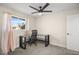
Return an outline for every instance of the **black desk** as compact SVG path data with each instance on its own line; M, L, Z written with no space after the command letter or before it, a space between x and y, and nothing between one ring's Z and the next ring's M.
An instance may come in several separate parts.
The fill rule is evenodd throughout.
M19 47L25 49L26 49L26 37L24 36L19 36L19 41L20 39L19 43Z
M42 41L45 43L45 47L47 47L49 44L49 35L38 34L37 36L37 40Z
M38 34L37 37L38 42L39 41L43 41L45 43L45 47L47 47L49 44L49 35ZM26 45L28 42L27 38L24 36L20 36L19 39L20 39L19 46L20 47L24 49L26 49Z

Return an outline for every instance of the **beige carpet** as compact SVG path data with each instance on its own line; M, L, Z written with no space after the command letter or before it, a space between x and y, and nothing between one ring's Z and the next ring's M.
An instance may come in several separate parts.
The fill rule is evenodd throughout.
M66 49L67 48L57 47L59 46L50 45L47 47L44 46L44 43L40 42L38 42L36 47L33 43L32 46L27 45L27 48L25 50L20 48L14 49L16 50L9 54L14 55L79 55L79 52L74 51Z

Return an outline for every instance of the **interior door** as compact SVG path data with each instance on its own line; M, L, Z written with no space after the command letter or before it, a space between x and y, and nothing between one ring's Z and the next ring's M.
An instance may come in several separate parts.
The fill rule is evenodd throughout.
M70 49L79 51L79 14L75 15L72 15L67 17L67 34L66 32L67 38L67 48Z

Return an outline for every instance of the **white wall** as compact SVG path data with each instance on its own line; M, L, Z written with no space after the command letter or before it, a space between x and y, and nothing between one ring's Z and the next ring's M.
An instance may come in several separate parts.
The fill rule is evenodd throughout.
M36 29L36 18L35 17L31 18L33 17L29 17L29 25L30 33L31 35L31 30Z
M53 13L49 15L44 15L37 18L36 23L36 28L38 29L39 33L44 34L49 34L50 36L50 44L57 45L57 46L66 47L66 18L68 15L77 14L79 13L79 9L70 9L72 10L68 10L59 12Z

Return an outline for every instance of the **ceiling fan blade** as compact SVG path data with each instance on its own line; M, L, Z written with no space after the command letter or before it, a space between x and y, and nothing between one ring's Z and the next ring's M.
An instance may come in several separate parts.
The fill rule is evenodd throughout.
M31 6L28 6L31 8L38 11L40 10Z
M36 13L40 13L38 12L32 12L32 14Z
M51 11L41 11L44 12L53 12Z
M48 3L46 3L41 10L42 11L50 4Z

